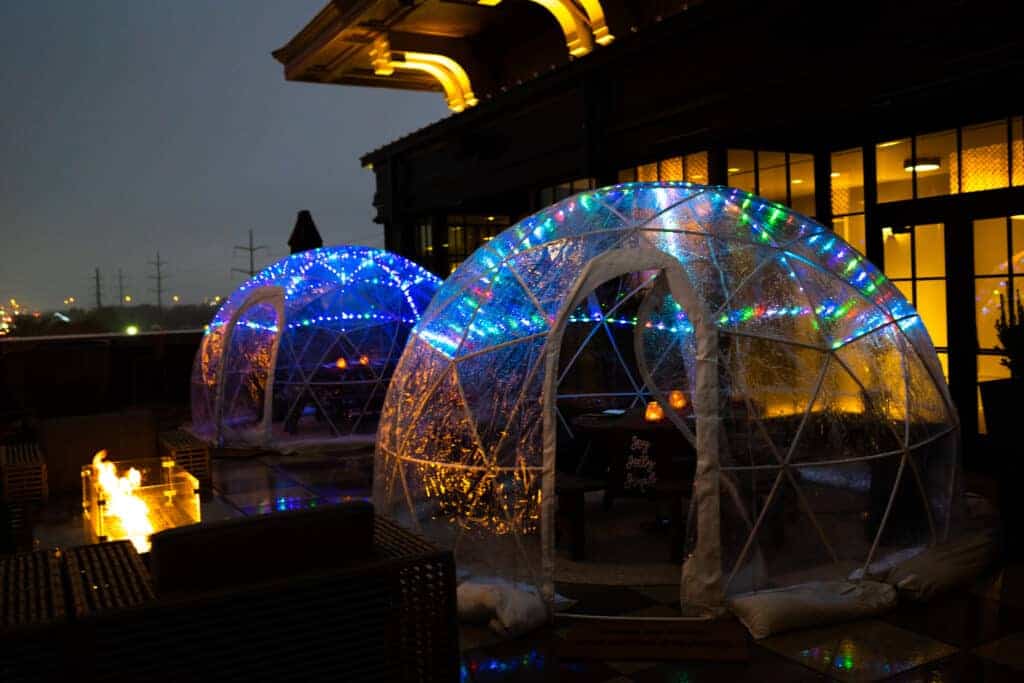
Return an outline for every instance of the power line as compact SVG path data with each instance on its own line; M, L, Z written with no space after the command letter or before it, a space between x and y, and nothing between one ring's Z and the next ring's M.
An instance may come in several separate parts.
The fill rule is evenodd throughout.
M166 265L166 262L161 260L159 251L156 251L156 261L149 262L149 265L154 266L156 270L155 275L147 276L156 282L156 288L149 291L155 291L157 298L157 304L158 310L162 310L162 303L163 283L164 275L162 270L162 266Z
M236 245L234 249L248 252L249 256L249 267L248 271L241 268L231 268L232 273L236 272L246 274L250 277L254 276L256 272L255 267L255 251L268 248L264 245L254 246L253 232L250 228L248 232L248 246Z
M96 308L98 309L102 308L102 299L101 278L100 269L97 267L94 272L95 286L95 294Z

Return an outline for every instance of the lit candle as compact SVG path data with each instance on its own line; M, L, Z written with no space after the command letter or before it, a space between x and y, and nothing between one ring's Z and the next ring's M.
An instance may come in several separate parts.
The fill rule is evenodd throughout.
M647 403L644 416L645 420L649 422L656 422L662 420L664 417L664 412L660 404L654 400Z
M670 406L676 410L681 410L686 408L688 403L683 391L679 390L670 390L668 397Z

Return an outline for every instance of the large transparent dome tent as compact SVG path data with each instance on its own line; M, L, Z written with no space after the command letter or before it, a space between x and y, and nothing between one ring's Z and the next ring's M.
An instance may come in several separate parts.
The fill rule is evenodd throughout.
M438 279L418 265L384 250L352 246L335 246L299 252L272 264L241 285L218 310L209 325L196 356L192 376L192 429L201 436L220 444L293 445L343 439L372 440L388 384L409 333L441 283Z
M958 426L938 359L919 315L884 274L832 231L804 216L740 190L680 183L630 183L575 195L514 225L477 250L449 277L413 330L388 391L379 427L374 497L379 510L454 550L459 568L474 578L503 577L533 587L553 605L555 581L595 583L675 583L685 605L715 609L733 594L846 577L870 565L908 555L946 540L959 519ZM582 505L584 523L606 525L585 537L585 553L574 553L570 507ZM586 470L596 449L619 464L602 463ZM673 521L671 534L649 523L667 516ZM662 444L655 458L644 443Z

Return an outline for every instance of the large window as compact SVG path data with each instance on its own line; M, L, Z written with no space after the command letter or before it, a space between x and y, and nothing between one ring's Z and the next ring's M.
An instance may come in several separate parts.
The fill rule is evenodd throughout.
M1004 188L1014 185L1024 185L1024 140L1022 136L1022 116L882 142L875 145L878 202L887 202Z
M727 159L727 172L729 185L786 205L799 212L809 216L815 216L815 180L813 155L759 150L729 149Z
M948 363L948 334L946 299L945 226L940 223L883 228L884 263L885 273L915 307L926 327L936 348L945 374Z
M429 264L434 252L433 243L432 224L430 220L423 220L417 226L417 252L420 259L423 263Z
M618 176L619 182L628 182L683 181L703 184L708 182L708 153L703 151L670 158L620 170Z
M866 251L863 158L862 149L855 149L835 152L831 155L830 192L834 231L864 255Z
M492 239L509 225L509 216L453 215L448 215L447 220L447 242L443 245L447 251L449 272L453 272L466 258L481 245Z
M1024 284L1024 215L973 220L975 307L978 346L977 377L979 382L1009 377L1009 370L1002 363L1002 356L995 325L1002 315L1003 309L1010 305L1011 295L1015 300ZM979 393L979 404L978 408L980 431L985 431Z
M543 188L538 194L539 207L544 208L575 194L595 188L595 180L591 178L584 178L568 182L561 183L557 185Z

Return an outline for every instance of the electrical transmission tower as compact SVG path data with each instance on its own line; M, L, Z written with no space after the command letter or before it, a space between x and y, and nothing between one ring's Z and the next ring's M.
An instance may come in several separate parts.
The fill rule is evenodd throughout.
M248 270L241 268L232 268L232 273L236 272L246 274L250 277L254 276L256 272L255 265L255 252L262 249L266 249L265 245L254 246L253 231L249 229L248 234L248 246L236 245L233 249L248 252L249 258L249 266Z
M150 290L155 292L157 296L157 304L158 310L162 310L162 304L163 282L165 276L163 273L162 267L166 265L166 262L161 260L159 251L156 251L156 261L149 262L150 265L155 267L155 275L150 275L149 279L154 280L156 284L155 288Z
M95 296L96 308L98 309L102 308L102 290L100 269L97 267L94 272L95 288Z

